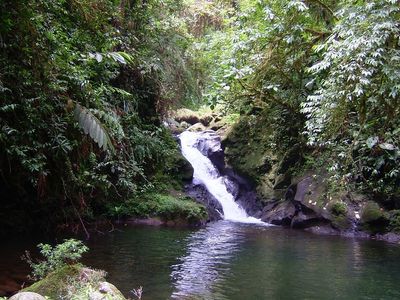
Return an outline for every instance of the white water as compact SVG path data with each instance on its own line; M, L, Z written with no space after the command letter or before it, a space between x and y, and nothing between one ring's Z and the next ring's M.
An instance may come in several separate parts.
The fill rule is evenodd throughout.
M182 152L183 156L190 162L194 170L193 183L204 185L207 189L220 203L223 209L223 215L225 220L246 223L263 223L261 220L248 216L244 209L237 204L232 194L228 192L227 188L224 182L224 178L220 175L218 171L211 161L197 149L198 143L201 137L200 133L185 131L179 137L181 142Z

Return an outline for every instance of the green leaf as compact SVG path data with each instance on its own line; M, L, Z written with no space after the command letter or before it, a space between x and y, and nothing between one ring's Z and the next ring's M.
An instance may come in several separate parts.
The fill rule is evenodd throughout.
M395 149L395 146L391 144L387 143L382 143L378 145L380 146L379 147L382 149L391 151Z
M376 137L369 137L366 142L366 143L368 147L369 148L371 149L372 148L378 143L379 139L379 138L375 136Z
M74 114L75 118L78 122L79 126L83 129L86 135L87 133L98 145L100 149L101 147L104 151L109 150L113 153L115 153L115 149L112 143L108 133L105 127L95 115L91 111L84 107L79 104L76 104Z

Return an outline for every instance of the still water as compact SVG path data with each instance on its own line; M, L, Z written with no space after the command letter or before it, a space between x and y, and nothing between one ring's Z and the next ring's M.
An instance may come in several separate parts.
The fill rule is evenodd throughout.
M182 299L210 299L215 300L230 299L235 300L256 299L400 299L400 246L377 241L338 237L313 235L305 232L274 227L219 221L197 230L148 227L134 227L126 228L103 235L93 236L87 243L91 250L84 259L84 264L108 271L108 280L114 284L128 297L134 297L130 291L134 288L143 287L143 300ZM1 248L0 267L0 292L2 287L22 282L28 270L19 257L25 248L31 248L39 241L17 239L20 241L6 241Z
M319 236L300 231L288 230L277 227L267 227L251 224L244 224L221 221L210 224L205 228L194 231L190 230L159 228L129 228L98 238L92 239L89 243L91 251L85 262L89 265L107 270L109 274L108 279L129 296L132 289L143 286L143 300L172 299L241 299L400 299L400 246L375 241L326 236Z

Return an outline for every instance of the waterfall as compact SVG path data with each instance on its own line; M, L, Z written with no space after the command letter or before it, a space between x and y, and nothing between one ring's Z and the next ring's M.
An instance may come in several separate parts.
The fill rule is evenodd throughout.
M234 196L228 192L223 176L221 176L216 168L208 157L202 154L199 148L199 142L208 143L207 136L201 133L186 131L181 133L179 137L181 142L182 154L190 163L194 169L193 180L194 184L203 184L209 192L219 201L223 209L223 215L225 220L247 223L263 223L260 220L253 217L249 217L245 211L235 200Z

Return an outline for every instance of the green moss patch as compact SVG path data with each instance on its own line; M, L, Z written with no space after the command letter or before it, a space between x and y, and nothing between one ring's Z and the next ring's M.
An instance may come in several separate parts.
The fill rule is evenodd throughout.
M203 205L193 201L191 198L181 195L172 196L172 195L156 193L148 193L140 197L134 198L123 204L119 209L118 213L120 217L138 217L143 218L154 217L158 217L166 221L171 220L183 219L190 223L194 223L206 220L208 216L206 209Z
M50 297L52 299L57 299L61 297L65 293L68 288L68 282L79 275L81 271L82 267L81 265L69 265L58 269L51 273L41 280L24 289L23 291L34 292L44 296Z
M50 299L102 299L125 300L125 298L117 288L104 280L106 273L103 271L95 270L76 264L62 267L51 273L43 279L24 289L23 291L34 292L47 297Z

